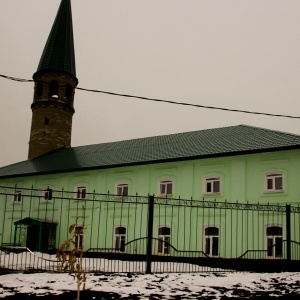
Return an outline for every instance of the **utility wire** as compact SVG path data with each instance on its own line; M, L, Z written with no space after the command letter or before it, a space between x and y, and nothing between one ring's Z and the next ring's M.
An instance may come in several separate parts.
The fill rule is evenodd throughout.
M22 82L33 82L33 80L24 79L13 77L12 77L5 75L1 75L0 73L0 77L4 77L3 78L15 81Z
M279 114L276 114L261 112L244 110L219 107L195 104L183 102L178 102L170 100L166 100L153 98L139 96L133 95L123 94L111 92L92 89L88 89L84 88L76 87L77 90L80 90L90 92L106 94L116 96L131 98L139 99L147 101L151 101L171 104L201 108L217 110L225 111L242 113L260 115L276 117L280 117L296 119L300 119L300 116L295 116ZM2 75L0 73L0 77L11 80L21 82L33 82L33 80L24 79Z

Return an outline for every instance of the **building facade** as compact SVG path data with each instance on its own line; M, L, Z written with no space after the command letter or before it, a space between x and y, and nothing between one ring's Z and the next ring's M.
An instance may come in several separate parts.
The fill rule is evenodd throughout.
M77 248L83 247L94 253L120 253L134 255L144 255L150 251L156 255L172 257L198 257L238 258L246 255L250 258L296 258L297 251L291 253L291 246L300 246L299 213L300 191L298 179L300 175L300 136L266 129L243 125L218 128L77 147L71 147L72 117L74 113L74 92L78 82L76 76L71 7L70 0L62 0L37 70L33 76L35 84L28 160L0 168L0 227L1 247L14 249L19 247L41 252L55 251L68 236L68 229L75 219L77 234L74 242Z

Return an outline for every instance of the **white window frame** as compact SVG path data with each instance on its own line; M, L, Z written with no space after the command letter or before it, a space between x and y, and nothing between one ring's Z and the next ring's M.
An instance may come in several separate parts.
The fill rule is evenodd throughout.
M157 254L160 255L170 255L171 247L170 248L171 242L171 227L166 225L162 225L164 226L159 226L157 233L158 233L157 250ZM160 233L160 230L165 228L169 229L169 234L164 234Z
M160 180L159 183L159 187L158 185L159 191L159 195L162 196L172 196L174 191L174 181L172 180ZM168 193L168 187L171 186L171 193Z
M85 200L87 195L87 187L84 185L78 185L76 188L76 192L75 199L80 200Z
M43 202L51 202L53 199L53 189L49 187L47 189L46 187L43 191L43 199L42 197ZM50 196L49 194L50 192Z
M265 192L283 192L284 190L284 174L281 172L272 172L274 173L269 173L265 175ZM281 178L281 188L277 187L276 186L276 179L278 179ZM269 189L269 184L270 182L272 186Z
M116 184L116 195L119 196L128 196L129 192L129 184L127 183L120 183ZM127 192L125 193L124 193L124 187L126 191L127 188Z
M221 192L221 177L219 176L209 176L204 178L204 194L209 195L213 195L220 194ZM217 181L219 184L219 189L217 192L214 185ZM208 185L209 183L211 187L211 189L209 192Z
M127 230L126 226L123 226L121 225L114 228L114 232L113 243L114 243L113 248L114 248L116 252L125 252L125 246L126 242ZM123 228L125 229L125 233L117 233L116 230L121 228Z
M75 230L75 234L74 239L75 247L79 250L83 250L83 245L84 233L84 229L82 225L76 225L74 229Z
M22 201L22 190L20 189L15 189L14 192L12 200L13 204L20 204Z
M266 257L270 259L281 259L283 256L283 242L282 244L283 238L283 226L279 224L270 224L272 225L267 225L265 228L265 248L267 252L266 253ZM270 228L281 228L281 234L273 235L274 234L269 235L267 234L267 230ZM272 246L277 243L280 243L274 246L275 247L270 248L270 247L272 243ZM271 244L268 243L270 242Z
M212 226L206 226L204 227L203 240L203 252L210 257L219 257L220 253L220 229L219 227L215 225L210 225ZM218 230L218 234L206 234L206 230L210 228L215 228ZM214 252L214 245L217 241L217 253Z

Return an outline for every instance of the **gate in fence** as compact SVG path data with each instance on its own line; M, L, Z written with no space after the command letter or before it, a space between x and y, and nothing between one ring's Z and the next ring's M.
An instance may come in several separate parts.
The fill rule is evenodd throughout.
M17 270L31 269L36 270L58 271L58 261L55 254L65 240L70 237L69 228L73 223L76 233L71 247L83 248L85 270L92 272L125 272L140 273L163 272L199 272L235 270L256 271L298 271L300 264L300 206L239 203L162 198L151 196L118 196L109 194L87 193L81 194L63 191L0 187L0 269Z

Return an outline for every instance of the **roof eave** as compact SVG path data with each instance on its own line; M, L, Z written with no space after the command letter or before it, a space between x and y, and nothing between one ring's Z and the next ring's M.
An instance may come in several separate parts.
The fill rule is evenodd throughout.
M111 169L113 168L124 167L142 165L147 165L174 162L192 160L199 160L211 158L225 157L247 155L251 154L266 153L284 151L300 149L300 145L296 145L290 146L271 148L263 149L256 149L244 151L229 152L209 154L205 155L195 156L180 157L158 160L152 160L139 162L135 162L119 164L100 166L93 166L89 167L69 169L57 170L45 171L29 173L8 175L9 176L0 176L0 179L11 178L23 177L27 177L41 175L55 174L70 173L82 171L98 170L103 169Z

